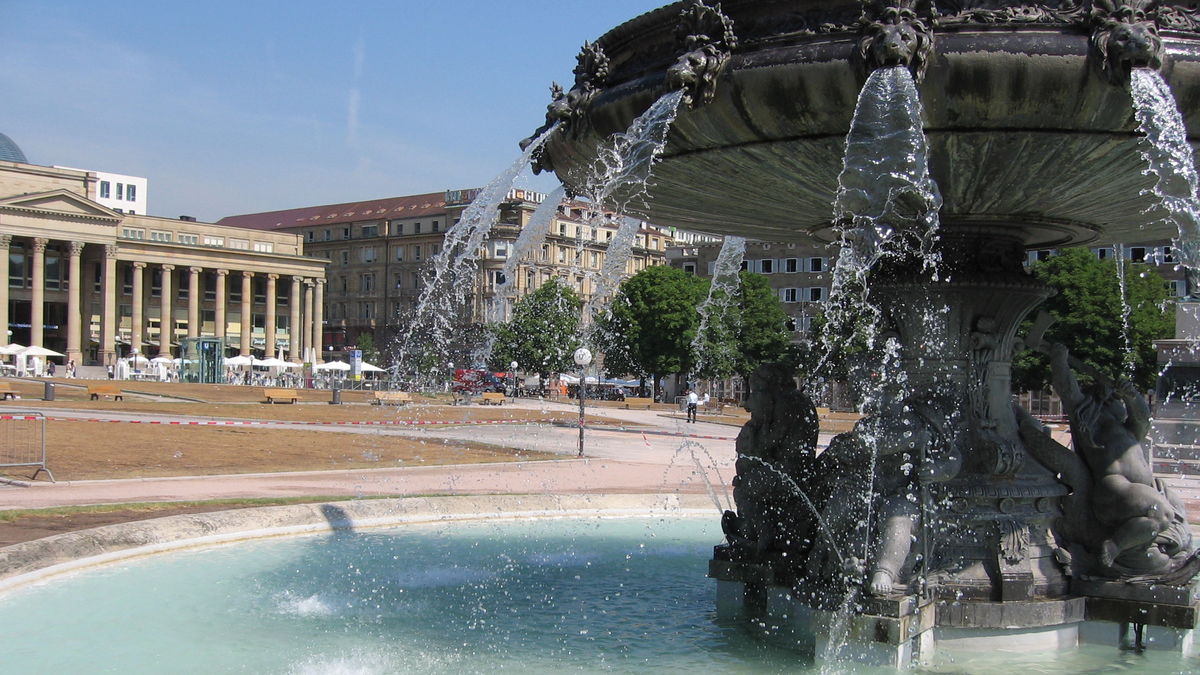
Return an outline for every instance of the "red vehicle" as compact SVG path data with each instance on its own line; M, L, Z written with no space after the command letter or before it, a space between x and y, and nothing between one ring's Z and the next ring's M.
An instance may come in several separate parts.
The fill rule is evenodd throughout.
M457 369L454 373L454 378L452 384L452 392L472 395L487 392L505 393L504 381L492 373L485 370L467 369Z

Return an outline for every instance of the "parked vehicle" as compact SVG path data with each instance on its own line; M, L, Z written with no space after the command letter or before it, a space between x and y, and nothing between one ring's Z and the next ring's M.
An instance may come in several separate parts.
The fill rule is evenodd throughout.
M506 389L504 381L493 373L485 370L471 369L457 369L454 373L454 379L452 383L452 391L461 394L472 395L486 392L505 393Z

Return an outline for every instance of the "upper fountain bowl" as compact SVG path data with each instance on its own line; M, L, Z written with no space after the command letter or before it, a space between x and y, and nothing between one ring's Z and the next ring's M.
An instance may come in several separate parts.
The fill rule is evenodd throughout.
M575 86L552 103L549 116L564 123L546 145L541 161L569 187L583 184L597 146L612 133L622 131L668 89L686 88L689 102L672 127L667 147L654 173L646 216L658 224L772 240L787 240L827 232L847 133L862 83L871 68L903 63L919 78L932 172L943 194L942 222L952 226L1003 228L1034 248L1108 240L1148 240L1176 235L1144 192L1154 184L1137 149L1139 138L1128 87L1130 67L1158 67L1170 84L1190 129L1200 122L1200 11L1181 3L1155 3L1144 0L1050 0L1040 4L997 0L954 0L931 7L926 0L883 0L864 4L846 0L730 0L710 6L691 0L657 9L613 29L581 52Z

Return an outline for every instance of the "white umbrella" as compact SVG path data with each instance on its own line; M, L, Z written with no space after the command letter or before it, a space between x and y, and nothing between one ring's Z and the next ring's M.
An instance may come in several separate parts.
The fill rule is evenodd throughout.
M0 346L0 355L14 355L27 348L26 347L17 343L13 343L4 346Z
M29 346L31 347L26 347L17 352L18 355L26 357L31 357L36 356L40 357L55 356L62 357L64 354L38 346Z
M366 362L363 362L360 364L361 368L361 372L385 372L385 369L383 369Z
M290 367L294 365L286 361L273 357L265 359L255 360L254 365L262 367L274 367L283 368Z
M224 366L235 367L243 367L252 365L253 361L252 357L240 355L234 357L224 358Z
M149 361L152 363L159 364L157 363L170 364L176 361L168 356L160 354Z
M340 361L332 361L314 366L313 370L322 371L350 371L350 364Z

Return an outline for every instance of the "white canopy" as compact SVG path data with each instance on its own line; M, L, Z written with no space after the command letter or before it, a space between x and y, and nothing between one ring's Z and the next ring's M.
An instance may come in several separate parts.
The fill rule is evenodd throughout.
M176 361L169 356L160 354L149 361L152 363L158 364L156 363L170 364Z
M234 357L224 358L224 366L235 367L243 367L253 365L253 357L240 355Z
M385 372L385 369L383 369L366 362L361 362L361 372Z
M316 365L313 369L319 371L349 371L351 367L348 363L336 360Z
M42 357L53 356L62 357L64 354L38 346L30 346L20 350L17 354L24 357Z
M0 354L5 355L14 355L18 353L26 347L17 343L12 343L4 346L0 346Z
M563 373L559 375L559 380L566 384L573 385L579 383L579 379L578 377ZM596 384L598 381L595 376L586 376L586 384Z
M265 367L272 367L285 368L297 365L274 357L263 359L255 359L253 363L254 366Z

